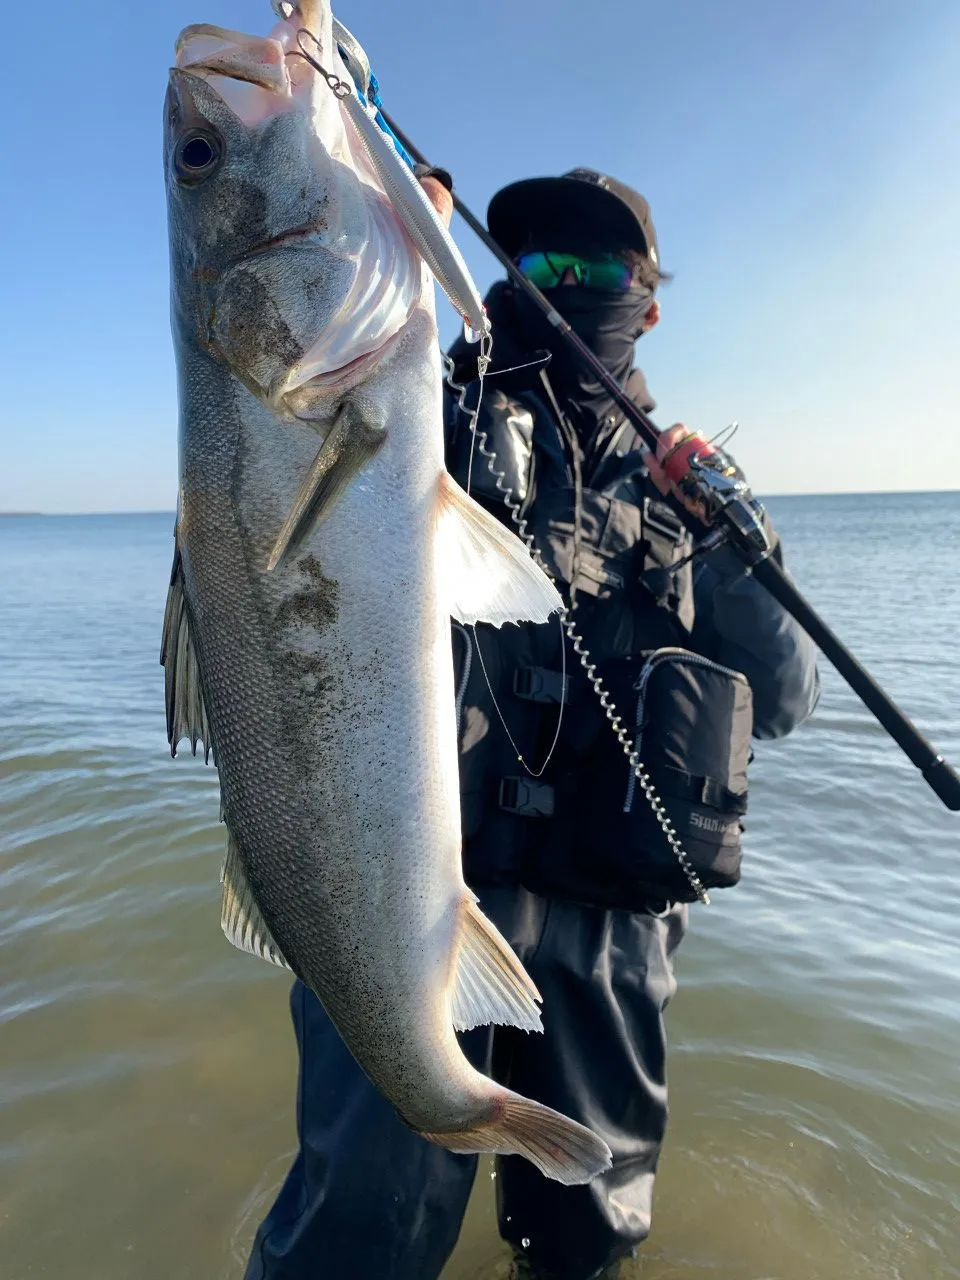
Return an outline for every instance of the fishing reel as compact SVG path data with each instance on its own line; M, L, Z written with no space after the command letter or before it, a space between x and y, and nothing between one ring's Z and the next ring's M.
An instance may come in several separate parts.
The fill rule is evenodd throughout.
M719 445L692 434L682 440L669 451L661 461L661 466L679 498L695 506L709 531L696 544L692 552L674 567L685 565L697 556L713 550L734 539L751 551L751 564L766 558L772 552L764 523L765 509L752 492L743 474L731 456Z

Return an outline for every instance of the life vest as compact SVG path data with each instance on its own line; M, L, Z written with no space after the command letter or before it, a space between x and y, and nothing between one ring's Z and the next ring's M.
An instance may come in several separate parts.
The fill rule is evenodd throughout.
M569 642L565 661L559 621L537 625L453 629L460 749L465 874L471 883L522 883L537 891L613 906L693 896L643 797L622 820L631 770ZM447 467L472 495L511 528L515 526L505 495L511 495L550 573L561 588L598 671L612 690L618 711L629 725L637 702L636 684L645 661L656 651L687 651L695 618L691 565L681 563L690 551L690 536L675 509L659 493L648 476L638 435L626 420L607 420L592 449L571 457L576 438L557 421L557 404L534 386L506 391L491 380L482 394L471 466L471 421L447 388ZM716 740L702 774L680 769L658 779L674 784L674 806L690 804L685 840L702 841L707 864L719 860L716 883L735 883L739 873L739 831L746 793L745 765L750 733L749 688L741 677L733 694L724 678L702 666L696 673L699 688L718 704L706 710ZM734 747L723 718L737 710Z

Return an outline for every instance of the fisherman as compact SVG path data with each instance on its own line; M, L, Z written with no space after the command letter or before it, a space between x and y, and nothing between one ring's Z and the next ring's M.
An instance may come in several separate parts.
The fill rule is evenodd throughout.
M500 281L485 299L495 335L494 360L480 396L476 346L459 339L450 350L446 399L447 465L457 480L512 529L519 515L570 607L570 618L612 705L641 743L650 783L674 824L676 849L608 725L604 706L559 624L453 629L460 740L465 873L484 910L510 942L543 996L544 1034L481 1027L461 1037L470 1060L500 1082L589 1126L613 1151L613 1168L586 1186L563 1187L516 1155L497 1160L496 1193L500 1233L515 1251L510 1280L610 1280L649 1233L654 1179L667 1121L664 1010L675 991L674 962L699 885L736 882L749 738L781 738L811 714L819 692L813 644L725 547L694 557L678 503L701 515L677 488L678 462L703 445L681 424L663 433L654 459L605 391L522 292ZM456 1243L477 1167L477 1157L453 1154L409 1131L355 1063L314 995L297 981L291 1005L300 1054L297 1158L254 1243L246 1280L308 1280L320 1275L368 1280L436 1280ZM578 168L562 176L518 181L493 196L488 229L641 408L655 407L642 374L633 364L635 342L659 322L662 269L648 201L614 178ZM421 171L421 181L437 208L450 219L449 175ZM654 691L656 670L662 685L634 726L639 686ZM661 766L682 739L697 759ZM780 543L768 522L767 533L779 561Z

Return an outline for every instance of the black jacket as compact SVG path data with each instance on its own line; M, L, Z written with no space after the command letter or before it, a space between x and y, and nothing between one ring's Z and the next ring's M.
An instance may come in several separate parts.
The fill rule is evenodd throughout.
M509 527L517 528L505 490L573 610L573 618L600 673L613 679L620 668L663 646L681 646L744 673L753 689L755 737L784 736L812 712L819 690L813 642L725 548L678 569L691 540L672 505L661 497L646 472L639 434L617 413L605 418L586 441L567 420L543 369L512 326L512 294L509 285L497 285L487 299L495 334L495 364L485 379L474 444L467 409L477 404L476 349L459 340L450 351L445 407L448 469L475 497ZM567 802L588 813L601 789L590 780L590 754L611 730L568 640L564 651L559 623L502 627L455 628L454 647L460 729L465 871L475 883L523 881L525 866L561 837L556 819L535 814L538 788L516 757L538 772L557 737L555 751L538 785L563 789ZM521 814L504 806L503 778L524 777L534 811ZM634 370L626 389L642 408L654 407L641 372ZM568 686L558 735L560 680L565 661ZM604 813L596 813L596 830L603 830Z

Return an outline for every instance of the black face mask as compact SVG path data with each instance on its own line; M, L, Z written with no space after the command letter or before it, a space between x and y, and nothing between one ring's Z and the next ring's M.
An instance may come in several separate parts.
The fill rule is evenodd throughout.
M637 287L626 290L605 290L573 285L543 290L546 297L621 386L625 386L633 365L635 343L643 331L643 321L653 298L648 290ZM614 411L614 403L609 394L524 292L516 291L516 313L525 346L529 349L546 349L552 354L546 372L563 409L581 431L592 433L606 416Z

